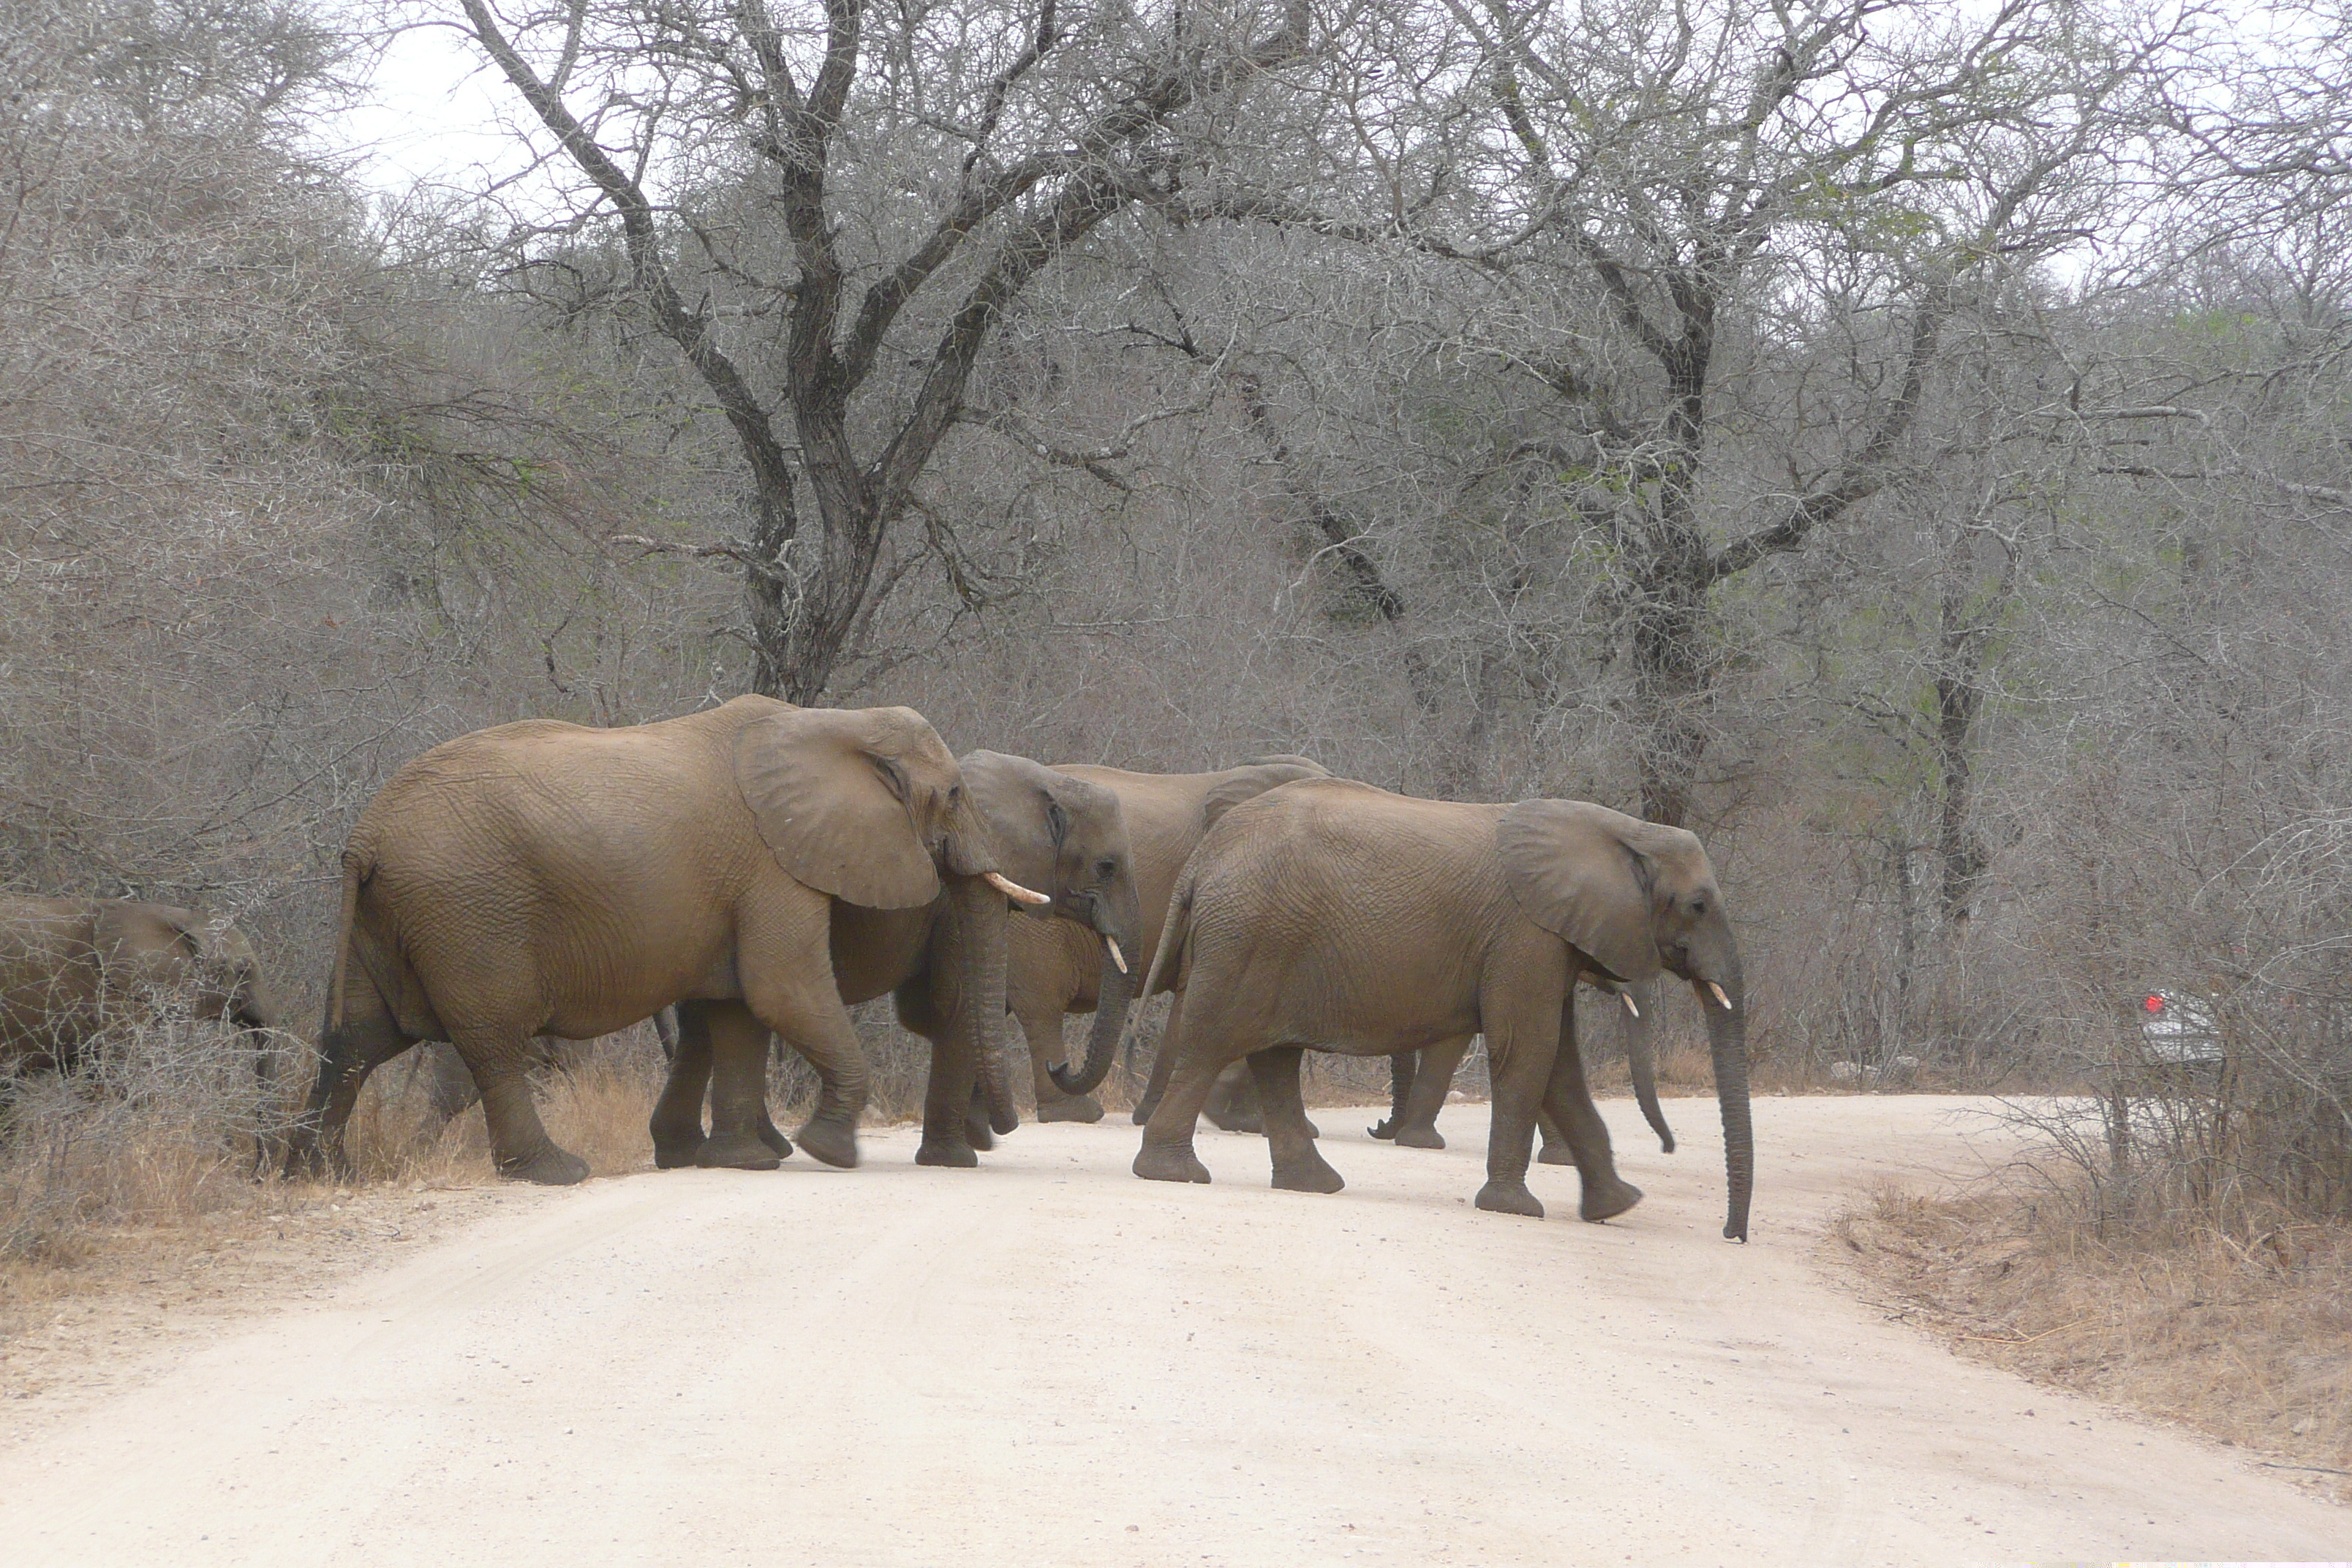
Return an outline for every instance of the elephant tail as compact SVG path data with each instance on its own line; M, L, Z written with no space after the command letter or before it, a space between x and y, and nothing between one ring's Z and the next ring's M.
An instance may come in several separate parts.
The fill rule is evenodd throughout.
M360 889L371 868L364 865L362 856L348 848L341 858L341 895L334 959L331 978L327 1010L320 1036L322 1041L331 1038L344 1022L346 984Z

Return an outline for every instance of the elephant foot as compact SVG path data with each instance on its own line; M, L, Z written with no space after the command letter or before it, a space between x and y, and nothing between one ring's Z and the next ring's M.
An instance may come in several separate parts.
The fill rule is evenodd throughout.
M1228 1132L1250 1134L1264 1134L1262 1117L1255 1110L1213 1110L1205 1113L1212 1124Z
M1642 1201L1643 1194L1639 1188L1612 1176L1603 1183L1586 1183L1580 1208L1580 1216L1585 1221L1597 1223L1624 1213Z
M1566 1143L1547 1142L1541 1147L1536 1157L1538 1163L1549 1165L1570 1165L1575 1163L1573 1154Z
M992 1151L996 1145L996 1136L986 1115L976 1114L968 1118L965 1126L965 1140L973 1150L980 1152Z
M1444 1150L1446 1146L1445 1141L1433 1127L1424 1128L1407 1125L1398 1127L1393 1133L1393 1141L1401 1147L1429 1150Z
M1070 1122L1093 1123L1101 1121L1105 1114L1104 1109L1092 1095L1057 1096L1049 1100L1041 1098L1036 1119L1041 1122Z
M1475 1199L1475 1206L1482 1210L1539 1219L1546 1214L1543 1205L1528 1190L1523 1182L1505 1183L1490 1179L1481 1189Z
M716 1133L705 1141L693 1158L697 1167L708 1169L774 1170L781 1164L780 1156L752 1131Z
M1367 1135L1374 1139L1385 1141L1393 1139L1397 1126L1395 1118L1384 1119L1376 1125L1366 1127Z
M797 1133L799 1147L816 1160L837 1168L854 1168L860 1163L854 1128L841 1123L811 1120Z
M1302 1159L1286 1164L1278 1163L1274 1165L1271 1185L1274 1189L1328 1194L1343 1190L1344 1177L1310 1148Z
M1143 1179L1205 1184L1211 1181L1210 1173L1189 1143L1174 1145L1156 1146L1147 1143L1139 1152L1132 1166L1133 1173Z
M665 1170L689 1167L696 1165L697 1158L707 1140L698 1131L690 1137L666 1137L657 1133L654 1138L655 1162L657 1169Z
M794 1146L764 1113L755 1131L760 1141L781 1158L788 1158L794 1152Z
M589 1175L589 1166L584 1160L549 1142L530 1155L497 1162L499 1175L511 1179L546 1185L567 1185L578 1184Z
M919 1145L915 1159L916 1164L952 1168L976 1168L979 1164L978 1154L969 1142L925 1139Z

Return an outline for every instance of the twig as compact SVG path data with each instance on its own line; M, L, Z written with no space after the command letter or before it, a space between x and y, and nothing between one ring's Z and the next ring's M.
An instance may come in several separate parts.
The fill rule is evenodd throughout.
M2010 1345L2021 1345L2033 1342L2041 1339L2081 1325L2090 1320L2077 1320L2033 1335L2011 1338L1969 1334L1960 1335L1963 1340Z
M2256 1461L2261 1467L2292 1470L2315 1472L2340 1476L2352 1476L2352 1470L2326 1467L2290 1464L2270 1461Z

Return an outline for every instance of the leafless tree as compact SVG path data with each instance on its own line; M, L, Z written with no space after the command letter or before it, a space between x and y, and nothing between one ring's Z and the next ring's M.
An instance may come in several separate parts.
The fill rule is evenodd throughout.
M1308 11L1297 0L1271 12L1174 13L1160 24L1118 10L1067 19L1047 0L1016 29L988 5L877 12L855 0L777 14L760 0L688 6L572 4L505 16L484 0L463 0L466 27L529 106L578 180L565 216L515 236L519 259L556 234L615 224L627 248L629 300L695 368L738 439L750 477L751 524L740 539L651 543L730 557L746 577L756 689L808 702L824 692L875 587L875 564L933 454L962 417L974 365L1004 310L1054 259L1166 185L1171 142L1188 117L1228 112L1308 48ZM803 531L802 480L815 515Z

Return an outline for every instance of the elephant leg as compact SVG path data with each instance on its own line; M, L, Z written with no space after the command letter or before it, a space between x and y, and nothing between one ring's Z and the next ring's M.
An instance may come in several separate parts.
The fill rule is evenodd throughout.
M433 1149L447 1124L478 1101L479 1094L471 1074L452 1045L436 1041L424 1047L418 1058L419 1071L426 1079L426 1107L425 1118L412 1141L412 1151L419 1155Z
M1219 1074L1203 1106L1203 1116L1224 1131L1256 1134L1265 1131L1265 1115L1253 1075L1244 1062L1229 1063Z
M1132 1111L1131 1120L1138 1125L1147 1124L1153 1117L1166 1091L1182 1037L1181 1026L1183 991L1171 992L1170 1011L1153 1062L1144 1094Z
M1038 1119L1042 1122L1070 1121L1090 1123L1101 1121L1105 1110L1092 1094L1073 1096L1065 1094L1051 1081L1050 1068L1065 1060L1064 1014L1058 1009L1028 1008L1015 1014L1029 1048Z
M288 1141L285 1173L289 1178L331 1174L343 1181L355 1174L344 1141L345 1130L369 1073L416 1043L401 1033L371 988L353 987L348 995L346 1018L320 1042L319 1067L304 1108Z
M1390 1058L1391 1083L1391 1102L1389 1115L1379 1123L1367 1128L1367 1134L1374 1139L1390 1140L1403 1119L1405 1106L1416 1076L1419 1053L1412 1051L1393 1053Z
M589 1174L586 1162L556 1145L550 1138L531 1100L529 1079L534 1058L530 1034L483 1028L452 1030L455 1044L473 1076L480 1094L497 1172L507 1177L549 1185L574 1184Z
M711 1072L711 1041L706 1009L715 1004L691 1000L678 1004L670 1044L668 1073L648 1124L657 1169L670 1169L693 1164L704 1142L703 1105Z
M1560 1043L1559 1037L1564 986L1560 977L1527 973L1525 966L1510 965L1482 986L1482 1007L1493 1085L1486 1182L1474 1200L1479 1209L1540 1218L1545 1210L1525 1184L1534 1134L1534 1118L1545 1096Z
M1615 1172L1609 1132L1591 1096L1582 1069L1575 1029L1573 990L1563 1000L1560 1037L1545 1093L1545 1107L1557 1124L1580 1172L1581 1184L1580 1218L1596 1223L1626 1212L1642 1200L1642 1190L1622 1180Z
M1191 1018L1180 1034L1174 1013L1154 1064L1154 1081L1165 1086L1145 1124L1142 1145L1131 1169L1145 1179L1205 1183L1212 1178L1193 1149L1194 1129L1222 1068L1255 1048L1259 1041L1234 1044L1235 1031L1226 1026L1226 1009L1213 991L1201 992L1197 976L1192 988L1193 1007Z
M1334 1194L1344 1187L1344 1179L1319 1154L1304 1110L1300 1089L1300 1071L1304 1052L1301 1047L1288 1046L1258 1051L1247 1058L1247 1068L1256 1087L1273 1166L1272 1185L1277 1189Z
M856 1131L870 1092L871 1072L851 1021L835 992L817 1003L780 1006L775 1016L763 1020L768 1027L787 1040L816 1071L820 1084L817 1105L793 1138L798 1146L824 1163L853 1169L859 1162ZM719 1131L714 1103L713 1136Z
M1399 1146L1425 1149L1444 1149L1446 1143L1433 1125L1449 1092L1458 1068L1475 1037L1463 1036L1435 1043L1423 1049L1399 1120L1392 1135Z
M748 912L738 933L738 964L750 1013L809 1062L821 1081L817 1105L792 1142L825 1164L849 1169L858 1163L856 1128L871 1090L871 1069L835 982L829 946L830 900ZM745 1105L743 1131L755 1133L754 1106ZM713 1138L721 1131L714 1078ZM725 1071L714 1041L714 1074Z
M781 1163L778 1154L759 1134L767 1118L765 1094L770 1040L768 1028L740 1001L705 1004L703 1015L709 1062L711 1131L694 1153L694 1163L702 1168L772 1170ZM682 1030L680 1058L686 1054Z
M1541 1142L1536 1159L1537 1163L1553 1165L1567 1165L1576 1163L1573 1153L1559 1122L1549 1110L1546 1110L1538 1113L1537 1125Z

